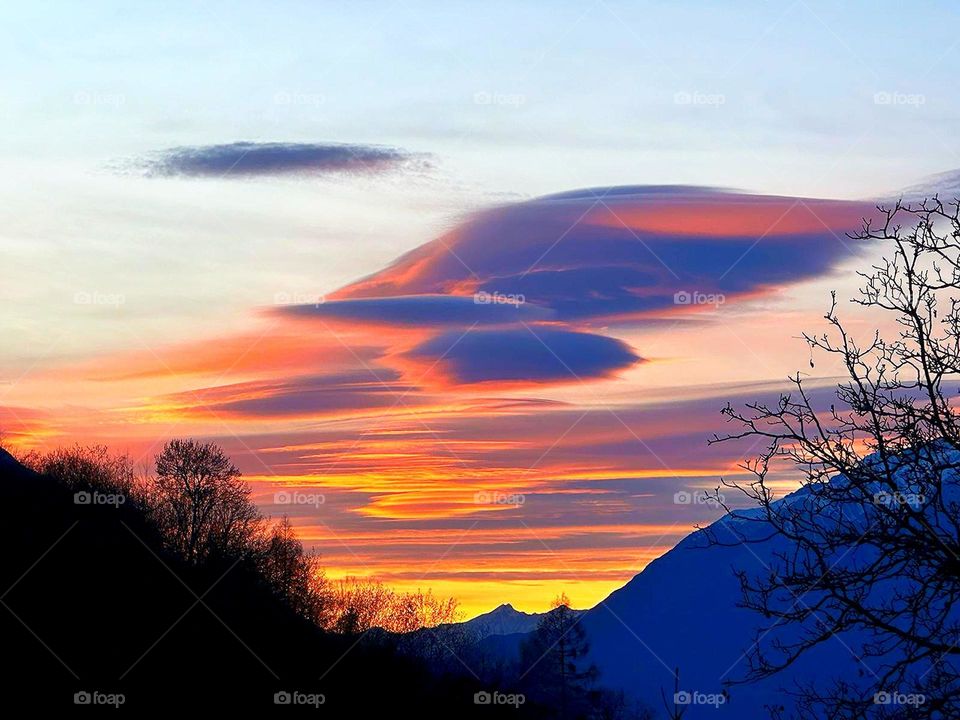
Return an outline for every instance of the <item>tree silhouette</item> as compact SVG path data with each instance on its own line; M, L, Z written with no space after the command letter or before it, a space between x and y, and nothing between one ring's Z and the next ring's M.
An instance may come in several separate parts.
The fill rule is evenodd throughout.
M571 609L569 599L564 592L553 601L553 609L541 618L535 630L521 648L521 666L526 668L525 675L532 693L545 702L557 705L561 718L577 717L585 703L591 685L598 675L594 666L585 666L589 645L584 628L580 623L581 614Z
M749 482L728 482L761 508L752 517L729 509L740 520L720 524L737 536L729 539L712 532L713 543L780 542L772 564L758 573L738 571L744 603L772 622L758 632L745 682L773 675L842 632L859 662L862 677L819 687L806 683L796 691L800 716L844 718L907 716L913 718L960 717L960 484L960 437L953 385L960 368L960 206L933 199L916 206L880 208L882 224L867 222L852 237L888 248L887 257L861 274L863 286L854 302L893 321L893 333L875 332L865 343L857 340L839 316L835 296L826 318L829 328L824 335L804 335L811 348L839 359L846 374L828 400L820 402L799 373L793 379L793 390L772 404L750 403L742 411L728 405L723 413L741 429L713 441L747 438L766 442L766 450L743 466L751 475ZM803 489L790 502L775 502L771 472L785 467L800 472ZM907 705L884 702L895 694L916 701Z
M196 564L215 556L234 557L248 550L260 518L258 511L251 501L249 488L240 478L240 472L221 449L213 443L202 443L191 439L183 440L176 439L168 442L156 459L156 475L149 498L152 515L167 539L188 562Z
M258 565L264 577L276 594L285 599L292 609L298 614L322 626L328 609L326 583L318 554L305 551L288 518L284 517L276 523L262 544L262 551L258 552Z
M385 586L382 582L348 577L332 585L327 594L328 611L326 617L327 627L334 631L347 634L361 633L376 627L396 633L409 633L422 629L454 622L460 618L456 599L436 597L431 591L398 592Z
M121 493L127 496L134 496L140 490L128 456L112 454L106 446L98 445L85 447L77 445L71 448L59 448L46 453L32 451L19 458L22 463L36 472L50 476L73 490L94 490L110 493Z

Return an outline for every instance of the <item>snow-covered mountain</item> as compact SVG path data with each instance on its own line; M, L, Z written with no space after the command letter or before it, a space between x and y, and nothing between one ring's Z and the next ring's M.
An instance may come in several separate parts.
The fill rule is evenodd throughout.
M702 531L692 534L587 613L583 620L591 646L591 660L599 667L603 683L623 690L659 708L662 690L668 697L673 696L673 672L679 668L681 690L708 695L723 693L726 681L737 679L747 670L745 655L763 619L751 611L736 607L742 594L733 568L762 569L762 563L771 561L772 547L752 546L708 546ZM729 700L718 707L713 705L691 706L685 718L768 718L763 706L781 702L776 683L767 682L759 686L731 688ZM842 666L855 670L855 663L838 643L822 658L798 670L803 673ZM723 538L725 518L710 528Z
M790 706L791 700L784 690L797 690L797 681L825 686L840 678L866 691L880 668L878 658L860 657L857 652L870 639L860 631L831 636L778 675L759 682L729 685L744 678L748 669L747 655L760 632L764 643L797 638L797 629L765 618L757 612L738 607L743 595L735 570L766 577L779 565L776 555L792 548L783 536L770 537L769 527L757 507L722 517L704 530L697 530L584 615L582 620L590 643L590 659L600 671L602 685L619 689L655 708L661 708L661 695L674 696L674 672L679 669L681 690L704 703L688 705L684 720L735 718L739 720L768 720L770 707ZM831 523L840 515L855 523L869 523L876 509L862 504L828 504L808 488L802 488L777 502L795 505L791 510L807 513L817 523ZM534 619L505 605L481 618L502 618L504 629L519 628ZM836 569L862 562L872 551L862 546L838 551ZM943 498L946 503L960 502L960 481L951 470L944 478ZM511 643L499 643L512 652L522 641L522 636L511 636ZM896 592L897 587L886 586L878 590L884 599ZM952 462L960 463L960 454L948 449ZM813 601L813 593L795 602ZM830 483L848 482L841 475ZM727 689L728 697L717 699Z
M673 696L673 672L679 668L681 690L707 698L722 693L725 684L744 678L748 669L746 654L752 649L759 633L763 649L775 648L774 641L790 642L798 637L798 629L737 605L743 597L734 569L769 578L780 565L777 554L792 555L793 546L782 536L769 534L770 527L758 507L721 518L705 530L696 531L595 607L583 619L592 646L590 651L606 685L618 687L650 703L660 705L661 692ZM690 705L685 719L733 717L742 720L769 718L767 707L792 704L784 689L796 690L798 681L823 687L840 678L869 698L873 682L883 675L881 658L863 656L861 650L876 639L859 630L830 636L776 676L755 683L729 686L730 696L721 705ZM829 534L838 518L864 528L876 520L877 506L871 503L835 502L805 486L777 502L793 504L789 511L803 515ZM863 545L833 549L830 567L840 573L875 557L876 550ZM911 581L903 579L876 585L865 598L873 604L891 602ZM939 499L948 506L960 500L960 480L954 471L946 470ZM895 474L904 492L916 491L914 465L901 457L902 469ZM940 527L944 515L934 516L936 501L923 506L930 526ZM960 463L960 454L943 444L934 451L953 464ZM788 608L798 603L815 604L816 590L799 597L784 598ZM912 666L921 679L930 669L927 659ZM842 475L832 478L831 485L848 482ZM955 611L950 613L951 622L960 621ZM880 462L869 457L864 463Z
M461 624L463 628L479 639L493 635L506 635L533 632L544 613L528 613L517 610L508 602L487 613L478 616Z

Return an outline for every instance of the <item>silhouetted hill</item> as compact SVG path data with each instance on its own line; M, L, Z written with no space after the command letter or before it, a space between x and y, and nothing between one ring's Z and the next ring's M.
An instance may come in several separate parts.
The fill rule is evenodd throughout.
M369 646L353 637L325 634L287 609L244 561L190 567L164 551L157 535L134 504L76 503L72 490L25 469L0 449L0 504L7 514L0 526L0 594L0 631L7 660L2 682L7 701L35 708L75 708L74 693L124 693L124 710L139 715L163 709L284 712L274 704L275 692L323 693L326 702L321 710L327 717L343 717L376 708L409 708L421 717L450 717L453 708L459 716L498 717L515 709L473 705L473 694L482 689L471 677L436 679L421 664L395 656L389 648Z

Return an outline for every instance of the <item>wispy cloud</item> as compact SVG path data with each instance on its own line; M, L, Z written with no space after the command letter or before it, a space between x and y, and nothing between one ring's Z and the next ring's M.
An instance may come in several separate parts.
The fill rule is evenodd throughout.
M357 144L324 143L252 142L235 142L224 144L173 147L162 151L155 156L142 161L140 165L148 175L160 176L211 177L234 177L300 175L355 174L372 175L401 170L421 170L429 166L428 156L388 146Z

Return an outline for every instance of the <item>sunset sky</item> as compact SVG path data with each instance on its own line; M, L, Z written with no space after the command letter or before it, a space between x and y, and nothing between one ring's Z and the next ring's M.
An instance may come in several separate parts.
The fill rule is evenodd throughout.
M718 511L674 496L714 486L756 448L705 443L723 428L722 405L772 396L799 369L827 384L838 368L811 362L799 333L820 328L832 288L848 298L856 287L854 272L877 252L846 237L875 204L930 175L959 168L956 9L945 3L914 8L893 27L870 16L874 3L840 13L830 2L742 3L742 11L714 15L712 3L482 4L357 3L321 12L321 4L282 3L271 13L245 3L144 7L106 4L21 4L0 10L0 57L7 68L0 97L0 327L0 430L17 450L102 442L143 464L172 436L202 437L222 443L246 475L265 514L290 515L305 543L321 551L328 576L360 575L458 597L468 616L504 603L540 611L562 590L581 608L597 602ZM956 186L955 177L939 177L922 189ZM855 325L877 327L842 304Z

